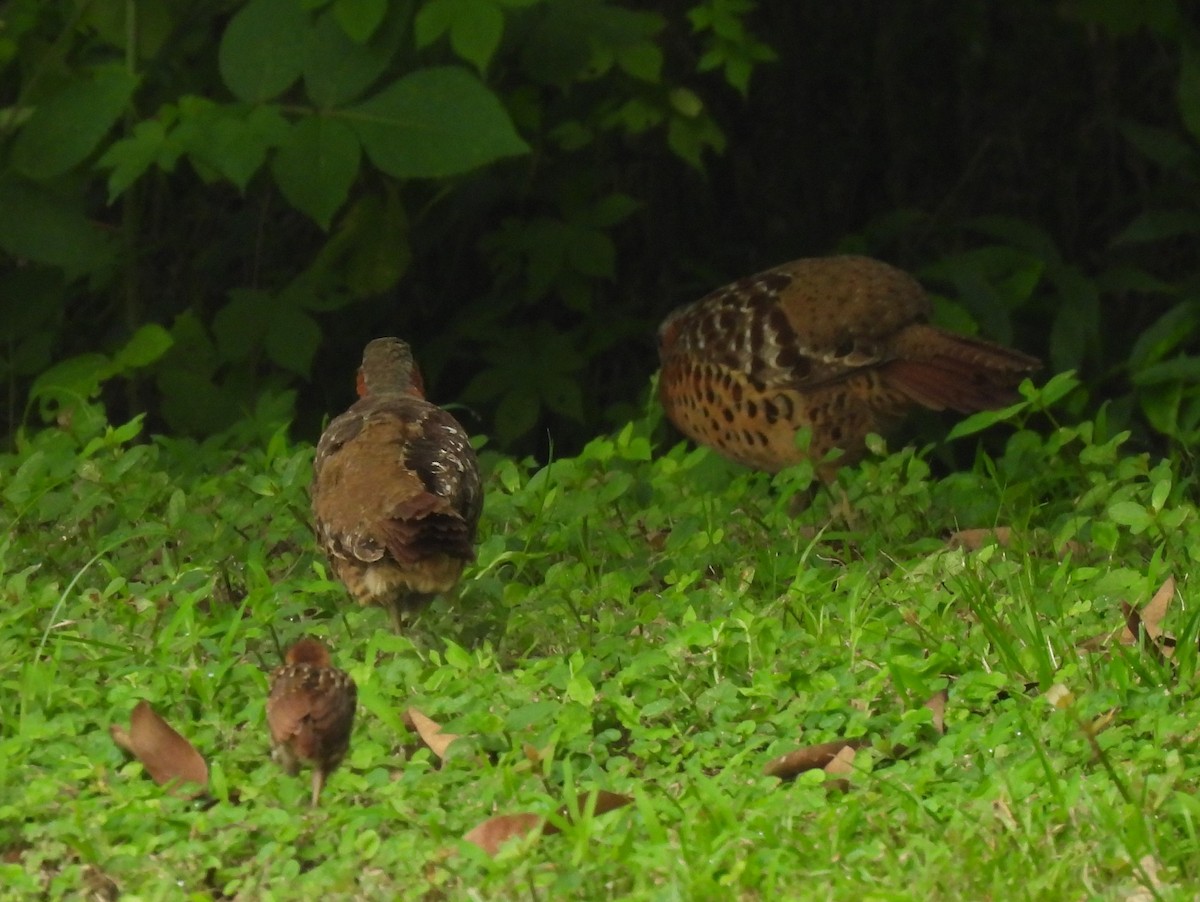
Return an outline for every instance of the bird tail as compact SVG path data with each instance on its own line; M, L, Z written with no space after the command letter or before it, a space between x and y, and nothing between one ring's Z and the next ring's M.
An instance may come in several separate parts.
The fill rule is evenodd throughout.
M983 340L946 332L933 326L914 325L899 334L894 349L897 356L882 367L888 384L918 404L934 410L948 409L964 414L1007 406L1020 398L1015 388L1024 377L1040 368L1040 361L1022 352Z

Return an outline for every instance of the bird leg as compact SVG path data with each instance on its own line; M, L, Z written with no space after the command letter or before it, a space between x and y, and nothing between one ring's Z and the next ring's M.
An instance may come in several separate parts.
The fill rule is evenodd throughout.
M312 785L311 806L315 808L319 806L319 797L325 782L326 775L324 769L319 766L314 766L312 772Z

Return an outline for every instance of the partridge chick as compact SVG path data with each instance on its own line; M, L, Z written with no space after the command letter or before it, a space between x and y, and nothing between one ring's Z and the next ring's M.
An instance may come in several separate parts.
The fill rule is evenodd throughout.
M310 763L313 767L311 804L315 807L327 776L339 765L348 749L357 700L357 686L346 673L332 666L328 650L319 642L309 637L295 643L286 654L286 663L272 671L266 710L274 754L290 775L296 775L300 762Z
M359 400L329 424L317 446L311 495L318 539L336 574L359 603L386 606L398 631L405 616L456 585L466 563L473 560L476 531L483 498L477 460L465 430L451 414L424 399L422 383L408 344L396 338L380 338L367 343L358 375Z
M862 456L866 434L890 430L914 406L967 413L1004 406L1016 399L1015 385L1041 365L1034 357L989 342L952 333L927 324L933 305L914 278L891 266L859 255L798 260L736 282L670 314L659 328L660 398L669 419L688 437L746 466L774 473L804 457L795 445L795 431L807 426L813 435L807 455L818 461L834 447L845 452L839 463L850 463Z

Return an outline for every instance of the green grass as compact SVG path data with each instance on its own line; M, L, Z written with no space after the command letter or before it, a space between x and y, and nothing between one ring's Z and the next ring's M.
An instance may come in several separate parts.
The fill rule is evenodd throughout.
M385 612L353 607L315 549L306 517L311 447L293 445L272 423L269 403L237 432L203 445L164 439L133 445L137 424L99 434L82 425L27 435L18 454L0 459L0 877L0 898L75 898L111 880L127 898L931 899L1188 898L1200 875L1196 671L1198 622L1188 579L1200 541L1191 477L1127 450L1098 423L1060 428L1036 411L1053 397L1044 393L1012 417L1003 449L940 479L913 449L867 459L801 509L793 497L812 477L803 467L770 479L684 446L652 449L648 420L591 443L581 456L538 469L485 453L489 491L478 557L456 601L435 602L408 637L390 633ZM266 675L288 642L307 632L325 639L361 689L352 750L311 812L306 778L289 778L267 757ZM143 697L202 751L211 766L210 798L190 801L164 793L108 736ZM631 794L632 806L565 824L562 834L515 843L492 860L460 837L494 813L552 813L589 788ZM1178 643L1168 664L1131 646L1084 653L1079 644L1122 625L1121 600L1143 605L1172 572L1180 591L1164 625ZM844 794L814 771L786 784L762 774L763 764L795 747L842 738L865 738ZM412 705L462 737L442 763L402 723ZM1012 546L952 551L945 541L954 528L1011 525ZM936 732L923 702L946 687L946 734ZM1071 692L1060 706L1044 696L1056 684Z

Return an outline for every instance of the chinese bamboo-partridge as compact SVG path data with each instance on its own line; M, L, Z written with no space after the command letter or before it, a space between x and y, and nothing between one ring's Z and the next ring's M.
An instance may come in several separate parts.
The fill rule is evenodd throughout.
M284 664L271 673L266 712L274 754L290 775L295 775L302 761L313 767L311 804L316 807L327 776L340 764L348 749L357 699L356 685L346 673L332 666L328 650L317 640L306 638L298 641L287 652Z
M744 465L773 473L803 458L794 438L798 428L809 427L812 437L807 456L818 461L834 447L845 452L838 463L851 463L863 454L866 434L887 432L913 406L967 413L1004 406L1017 398L1015 386L1041 363L1024 353L928 325L933 306L918 281L894 267L866 257L849 255L798 260L739 280L671 313L659 328L660 398L669 419L687 436Z
M311 495L318 539L334 571L359 603L386 605L398 631L405 616L456 585L467 562L473 560L476 531L483 498L477 459L465 430L451 414L424 399L422 383L409 346L397 338L380 338L367 343L358 375L359 400L329 424L317 446Z

